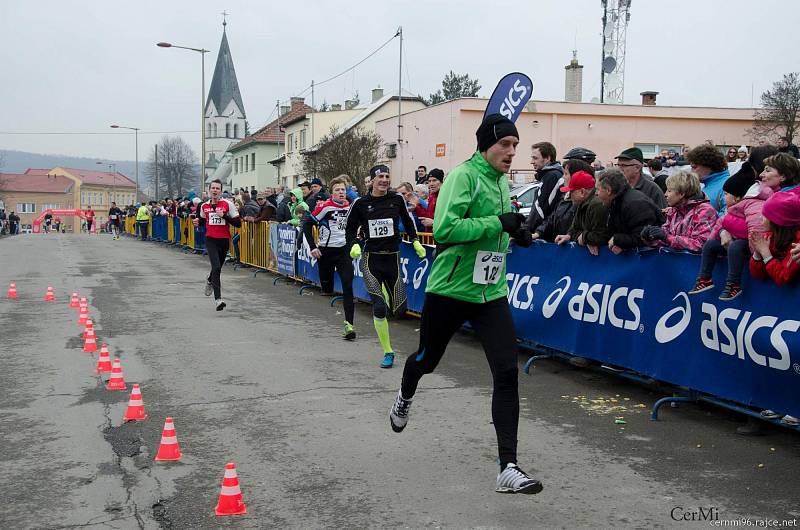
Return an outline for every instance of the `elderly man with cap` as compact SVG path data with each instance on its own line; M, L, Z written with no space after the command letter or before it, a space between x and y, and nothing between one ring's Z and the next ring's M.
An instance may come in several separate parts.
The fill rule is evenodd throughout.
M356 239L360 229L364 239L363 256L360 263L364 283L372 302L374 326L384 352L381 368L391 368L394 363L394 353L390 341L387 315L404 314L407 298L400 267L399 248L401 237L399 226L401 220L418 256L423 259L427 253L418 240L415 225L408 212L403 196L389 189L391 184L390 169L384 165L375 165L369 172L372 183L371 190L351 204L345 223L345 245L352 260L362 256L362 249Z
M432 229L435 211L438 194L445 177L444 173L441 169L435 168L428 173L427 178L428 192L427 207L420 203L419 199L412 194L409 198L411 203L415 206L414 210L414 214L420 219L420 223L427 229Z
M470 322L484 349L493 377L492 417L497 438L500 468L496 483L496 492L536 494L542 490L542 483L530 477L517 466L517 440L519 405L516 333L507 300L506 264L505 259L510 237L519 233L524 217L512 210L505 174L509 171L519 142L519 135L513 122L498 113L485 117L476 134L478 146L472 157L452 170L441 187L433 229L438 254L431 268L421 322L419 348L406 360L400 390L389 412L390 425L395 432L401 432L407 425L411 403L422 375L434 372L450 340L466 321Z
M665 195L657 184L643 174L644 159L642 152L639 148L634 147L622 151L616 158L618 161L617 166L622 172L631 188L641 192L660 208L663 209L667 206Z

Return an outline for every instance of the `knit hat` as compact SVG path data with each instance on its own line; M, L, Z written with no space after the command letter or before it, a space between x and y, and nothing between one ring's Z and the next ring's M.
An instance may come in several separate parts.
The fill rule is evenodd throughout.
M762 213L763 216L776 225L784 227L800 226L800 195L790 192L777 192L764 202Z
M742 145L738 150L738 152L742 152L747 153L747 147L744 145Z
M736 197L744 197L747 191L756 181L756 174L750 162L744 162L739 170L733 175L726 180L723 184L723 191L724 191Z
M513 136L519 139L519 134L515 125L512 121L500 114L489 114L483 121L476 132L478 151L482 152L486 151L499 140L507 136Z
M369 174L370 178L375 178L379 174L389 174L390 170L388 166L381 164L374 166L370 169Z
M318 178L313 178L311 181L311 185L315 185L314 184L322 186L323 185L322 181Z
M644 164L643 154L640 148L635 147L623 150L615 159L623 159L636 160Z
M443 170L436 168L434 168L428 173L427 177L430 178L434 178L440 182L443 182L445 176Z

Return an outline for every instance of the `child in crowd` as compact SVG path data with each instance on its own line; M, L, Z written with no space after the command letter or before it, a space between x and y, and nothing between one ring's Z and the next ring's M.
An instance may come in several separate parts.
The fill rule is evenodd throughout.
M762 212L765 228L769 231L765 234L750 234L751 245L754 249L750 262L750 271L753 278L764 279L768 276L779 285L785 285L795 279L800 273L800 264L791 258L790 249L793 243L800 243L800 194L788 192L778 192L764 203Z
M760 186L755 182L756 174L750 162L745 162L740 169L724 183L723 189L728 207L726 214L719 219L710 237L703 246L700 271L695 284L688 294L692 295L704 292L713 288L712 272L718 256L727 255L728 261L728 272L725 286L718 299L725 301L732 300L741 294L741 275L751 250L748 244L748 236L752 233L760 233L764 231L761 214L764 201L772 195L772 190L766 186Z
M685 171L677 171L666 179L666 195L668 206L666 213L666 222L661 226L645 226L640 237L651 246L660 247L664 246L679 250L687 250L691 252L700 252L704 245L711 235L717 221L717 212L710 204L709 200L701 190L700 181L696 174Z

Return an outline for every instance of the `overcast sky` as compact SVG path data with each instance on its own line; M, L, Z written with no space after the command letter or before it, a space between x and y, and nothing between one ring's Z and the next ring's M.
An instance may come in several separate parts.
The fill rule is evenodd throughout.
M222 33L222 10L229 11L227 33L251 131L267 122L277 103L303 90L313 80L319 81L349 68L391 37L401 25L404 33L403 88L425 95L439 88L443 75L451 69L477 78L483 87L479 95L488 97L499 77L510 71L525 71L534 81L534 100L563 100L565 67L575 47L584 70L584 102L599 95L599 65L601 57L601 0L474 1L470 0L412 1L209 1L57 1L1 0L0 5L0 148L112 159L134 159L133 137L108 129L111 122L139 127L141 160L165 131L178 131L198 153L200 118L200 58L195 52L155 47L157 41L212 50L206 60L206 82L209 86ZM800 3L793 0L742 1L738 0L633 0L627 38L625 103L638 104L641 90L659 90L659 105L750 107L753 87L756 99L785 73L800 70ZM395 90L398 84L398 39L350 73L317 89L316 102L340 103L358 90L363 103L376 85ZM98 133L61 135L23 134L45 132Z

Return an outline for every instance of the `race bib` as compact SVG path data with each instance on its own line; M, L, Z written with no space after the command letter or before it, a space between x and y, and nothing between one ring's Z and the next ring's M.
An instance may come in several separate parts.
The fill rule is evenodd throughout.
M394 225L393 220L389 218L383 219L368 220L369 232L370 238L382 238L394 236Z
M496 284L500 281L505 257L505 253L486 251L477 251L473 273L473 283L486 285L489 284Z
M117 215L111 215L108 217L112 220L116 220L117 219Z
M225 225L226 223L224 218L215 212L211 212L209 215L208 224L212 226L216 226Z

